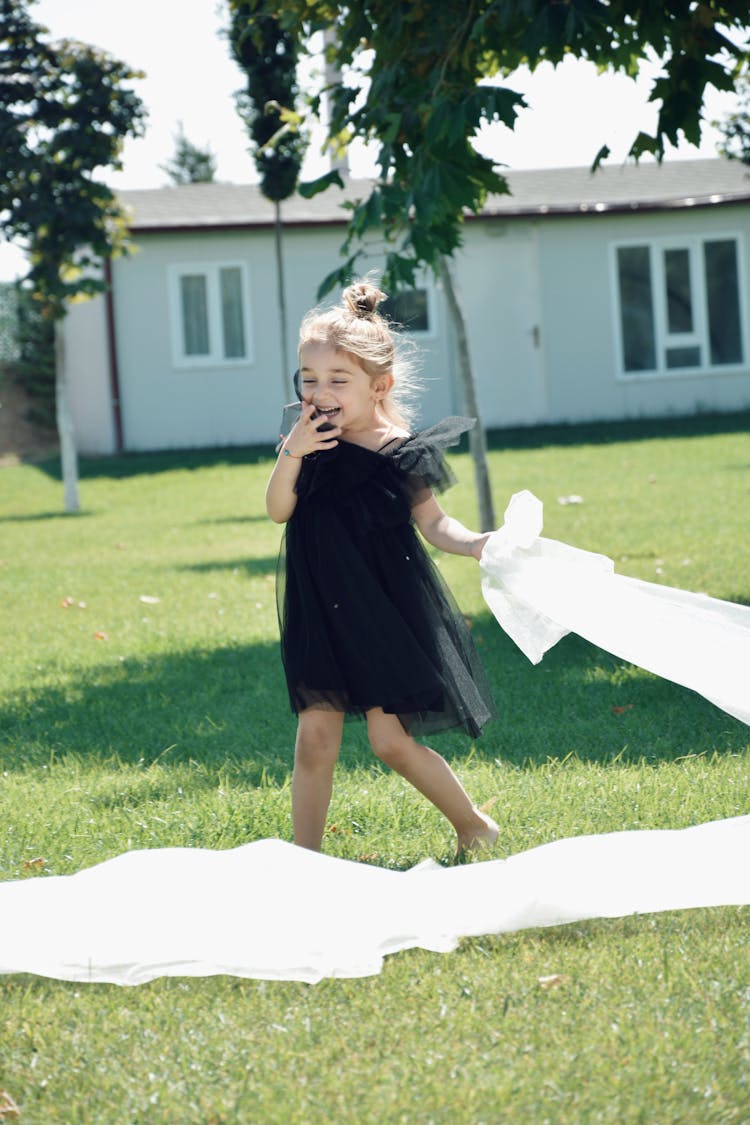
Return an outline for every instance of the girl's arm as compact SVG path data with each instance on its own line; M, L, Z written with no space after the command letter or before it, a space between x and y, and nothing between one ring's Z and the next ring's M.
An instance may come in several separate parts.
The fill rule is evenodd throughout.
M297 498L295 487L299 475L303 457L310 453L331 448L339 443L334 438L341 432L338 426L321 434L317 427L325 422L325 418L314 419L315 408L312 404L304 403L300 417L284 441L266 489L266 511L274 522L283 523L288 521L296 508Z
M431 544L444 552L474 557L478 560L490 533L473 533L457 520L447 515L431 493L427 499L415 505L412 510L412 516L423 537Z
M293 513L297 502L297 494L295 490L295 486L301 467L301 458L292 455L286 456L282 448L268 483L265 496L267 513L274 522L281 523L287 522Z

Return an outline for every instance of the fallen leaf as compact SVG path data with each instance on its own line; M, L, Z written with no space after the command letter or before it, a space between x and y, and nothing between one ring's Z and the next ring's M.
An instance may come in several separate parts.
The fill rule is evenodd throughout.
M633 708L635 706L632 704L624 704L626 705L612 706L611 710L614 714L619 715Z
M117 550L125 550L127 549L127 545L123 542L119 542L115 544Z
M8 1120L12 1118L20 1119L21 1114L20 1109L10 1094L4 1090L0 1090L0 1117Z
M108 634L104 631L96 631L93 635L94 639L101 640L108 640Z
M23 862L23 870L42 870L46 865L46 858L40 856Z
M68 596L63 599L61 603L61 608L69 608L76 603L72 597Z
M565 976L560 974L551 974L551 975L539 977L538 982L541 988L548 990L559 986L566 980Z

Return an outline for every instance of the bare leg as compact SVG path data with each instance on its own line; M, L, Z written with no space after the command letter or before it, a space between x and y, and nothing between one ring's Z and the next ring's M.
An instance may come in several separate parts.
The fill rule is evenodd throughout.
M299 714L292 785L292 813L295 844L316 851L321 849L326 817L332 791L333 774L341 743L344 715L338 712L313 709L308 709Z
M384 713L380 708L367 712L368 734L373 750L378 757L412 784L443 813L456 830L459 851L482 846L492 847L497 839L499 830L495 822L475 806L447 762L436 752L418 743L405 732L396 716Z

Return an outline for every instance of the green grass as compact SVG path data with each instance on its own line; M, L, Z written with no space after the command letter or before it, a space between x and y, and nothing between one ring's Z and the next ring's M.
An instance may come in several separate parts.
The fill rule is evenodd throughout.
M389 958L379 978L305 985L229 979L160 980L136 989L73 985L27 976L0 977L0 1086L14 1098L26 1123L234 1122L577 1123L750 1122L750 967L747 907L595 922L467 941L451 956L414 951ZM273 578L280 531L264 517L263 492L271 454L255 450L115 458L83 463L81 515L64 517L57 465L25 466L0 471L0 600L4 635L0 679L0 879L71 873L130 848L188 845L226 848L261 837L290 835L289 786L293 732L277 651ZM472 562L443 555L439 563L474 628L502 715L473 746L455 733L433 739L479 803L491 800L509 854L570 834L677 826L746 813L750 805L750 733L707 702L569 636L534 669L487 616ZM499 519L511 492L528 487L545 502L545 535L611 555L620 572L750 603L750 450L747 415L727 418L495 434L490 456ZM359 724L347 725L325 845L329 853L405 869L428 855L447 863L453 835L440 816L402 781L375 765ZM452 460L461 482L444 498L447 510L474 524L471 462L460 452ZM584 503L562 507L556 497L579 493ZM538 983L552 973L562 978L554 989Z

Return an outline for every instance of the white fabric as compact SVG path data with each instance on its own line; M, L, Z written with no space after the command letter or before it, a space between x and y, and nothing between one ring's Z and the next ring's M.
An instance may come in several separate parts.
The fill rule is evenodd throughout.
M611 559L542 537L542 504L531 492L515 493L506 511L504 525L489 537L480 560L483 596L499 623L532 662L538 663L545 652L570 631L623 659L700 693L735 718L750 724L750 607L615 574Z
M355 977L378 973L385 955L416 946L438 952L452 950L461 937L663 910L750 903L750 815L679 830L644 830L558 840L510 858L444 869L429 861L404 874L317 854L277 840L263 840L231 850L171 849L131 852L71 876L38 877L0 884L0 973L27 972L65 980L135 985L162 976L204 976L216 974L313 982L325 977Z

